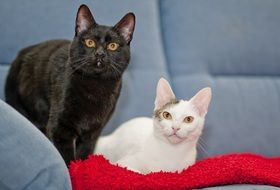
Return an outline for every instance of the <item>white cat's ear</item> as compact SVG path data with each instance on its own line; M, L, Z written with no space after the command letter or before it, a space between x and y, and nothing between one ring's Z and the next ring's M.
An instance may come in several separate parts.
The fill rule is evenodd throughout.
M125 15L114 27L123 37L128 45L130 44L130 42L132 39L135 26L135 15L133 13L129 13Z
M212 94L211 89L210 87L206 87L199 91L195 96L191 98L190 102L197 108L201 117L205 117L205 116L207 113L209 104L211 100Z
M90 27L95 25L96 23L92 15L90 9L85 5L83 4L79 7L76 18L76 23L75 34L76 36L82 32L90 28Z
M154 110L157 110L161 108L166 104L172 100L175 99L175 96L168 82L168 81L163 78L161 78L158 83L157 86L156 97L155 102L155 106Z

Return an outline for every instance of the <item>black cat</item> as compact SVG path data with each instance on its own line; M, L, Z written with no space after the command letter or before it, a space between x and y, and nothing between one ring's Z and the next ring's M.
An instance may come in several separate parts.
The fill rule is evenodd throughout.
M128 13L113 27L98 25L95 21L89 9L86 5L81 5L77 13L76 22L75 36L72 42L65 40L54 40L45 42L23 49L18 55L12 65L7 78L5 91L6 95L6 101L25 116L39 128L54 144L60 152L67 164L74 159L85 159L88 155L92 153L97 139L100 134L102 129L108 121L113 112L120 93L121 87L122 74L129 64L130 56L130 42L132 39L135 23L135 17L133 13Z

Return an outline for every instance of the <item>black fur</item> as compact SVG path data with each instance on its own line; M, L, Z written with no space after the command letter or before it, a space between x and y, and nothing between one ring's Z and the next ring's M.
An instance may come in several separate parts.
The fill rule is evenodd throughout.
M129 45L134 31L135 18L133 13L129 13L125 16L113 27L98 25L95 21L87 6L81 5L77 13L75 37L72 42L65 40L54 40L45 42L23 49L18 55L12 65L7 78L5 90L7 102L20 112L38 127L54 144L60 152L67 164L74 159L85 159L88 155L92 153L97 139L100 134L102 129L111 117L121 90L121 82L122 74L129 64L130 56L130 49ZM105 48L111 41L120 45L116 51L111 51ZM93 48L86 47L85 43L85 39L91 39L95 41L97 47Z

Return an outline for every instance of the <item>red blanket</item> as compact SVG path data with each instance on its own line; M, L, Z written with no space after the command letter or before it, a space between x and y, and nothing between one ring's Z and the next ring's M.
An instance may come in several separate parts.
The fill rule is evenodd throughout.
M120 167L111 164L101 156L89 156L88 160L72 162L69 169L74 190L87 190L100 189L104 190L109 189L154 189L192 189L231 184L265 184L280 187L280 158L266 158L261 156L250 154L232 154L230 155L219 156L199 161L194 165L185 170L181 174L175 173L161 172L144 175L138 174Z

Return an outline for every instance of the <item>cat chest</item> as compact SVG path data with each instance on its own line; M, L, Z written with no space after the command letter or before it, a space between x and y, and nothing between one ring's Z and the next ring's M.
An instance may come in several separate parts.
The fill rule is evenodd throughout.
M177 150L172 147L174 149L170 149L167 147L161 147L162 149L161 150L163 151L157 151L157 153L155 153L155 151L150 150L147 151L146 156L147 164L147 168L149 168L153 171L162 171L160 170L169 171L180 171L185 168L195 163L196 155L196 151L195 149L187 150L181 150Z
M70 108L81 110L86 109L88 113L89 112L97 112L97 111L101 112L110 109L110 108L115 106L118 96L118 94L112 89L108 89L105 91L102 89L97 88L95 89L91 89L87 88L77 87L78 88L69 89L66 95L64 103L68 105L68 109L72 109Z
M95 130L100 128L105 125L113 112L116 104L116 100L115 96L111 95L110 97L103 97L101 98L90 95L82 96L78 97L72 96L71 98L64 102L64 108L65 108L63 112L64 118L68 118L67 123L77 129L78 133L82 134L84 130L85 131Z
M86 117L87 121L91 121L93 122L100 119L105 117L106 118L113 110L116 104L116 98L112 96L113 97L103 98L97 98L93 97L87 98L89 97L83 98L81 97L72 99L64 102L64 108L65 106L64 112L67 112L75 118L75 119L82 120Z

